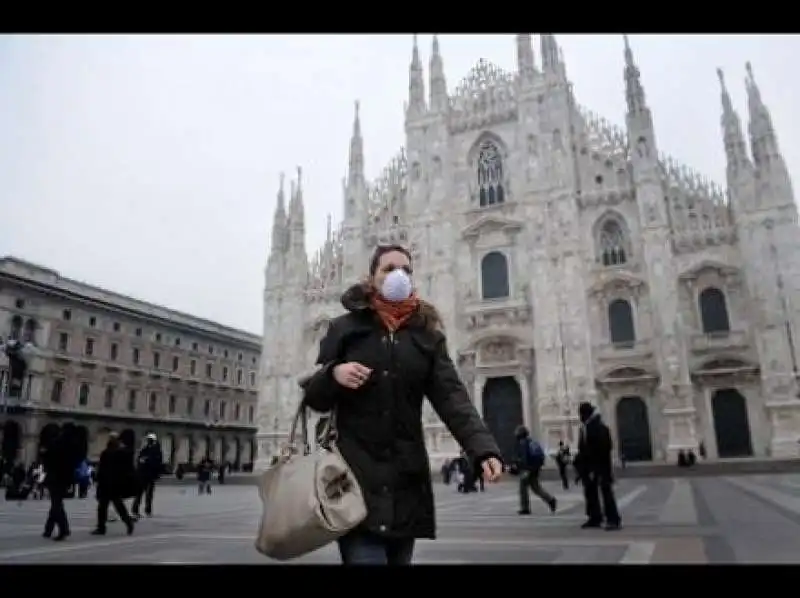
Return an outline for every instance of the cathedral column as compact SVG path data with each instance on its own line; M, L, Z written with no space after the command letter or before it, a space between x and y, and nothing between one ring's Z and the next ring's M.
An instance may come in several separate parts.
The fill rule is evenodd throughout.
M520 388L522 398L523 410L523 423L530 431L532 426L530 391L527 376L523 373L514 375L514 377Z
M477 411L482 417L483 411L483 391L486 381L486 376L482 374L476 374L473 386L473 402Z

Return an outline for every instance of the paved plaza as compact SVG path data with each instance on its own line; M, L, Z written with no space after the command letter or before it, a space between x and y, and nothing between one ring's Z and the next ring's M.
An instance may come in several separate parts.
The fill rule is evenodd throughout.
M516 484L504 483L490 487L482 494L459 495L453 487L437 486L439 540L419 542L415 562L432 564L501 563L797 563L800 558L800 474L785 475L667 479L622 479L616 487L625 527L617 532L578 529L584 518L580 488L561 491L554 482L545 484L559 498L559 512L553 515L535 498L533 516L517 516ZM122 523L110 523L106 537L91 537L96 503L93 499L66 501L73 533L67 541L58 543L40 538L48 501L0 502L0 563L43 563L276 564L256 552L252 545L259 517L259 502L255 486L217 486L211 496L197 496L192 486L166 486L159 488L156 498L156 517L141 520L133 536L126 537ZM337 563L337 552L332 546L292 563Z

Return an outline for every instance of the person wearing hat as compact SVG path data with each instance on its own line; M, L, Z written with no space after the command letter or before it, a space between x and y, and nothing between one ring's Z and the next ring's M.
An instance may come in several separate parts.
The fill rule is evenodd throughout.
M578 444L578 453L573 462L582 483L586 506L587 521L582 525L583 529L602 527L605 518L605 529L616 530L621 527L621 520L613 489L613 476L612 455L613 443L609 429L602 420L599 411L590 402L581 402L579 406L579 418L582 424Z
M163 461L163 455L155 433L148 433L146 438L144 447L140 450L137 460L137 470L139 481L139 491L132 505L133 516L138 519L140 515L141 500L144 495L145 502L145 512L146 516L152 516L153 499L156 482L162 473Z

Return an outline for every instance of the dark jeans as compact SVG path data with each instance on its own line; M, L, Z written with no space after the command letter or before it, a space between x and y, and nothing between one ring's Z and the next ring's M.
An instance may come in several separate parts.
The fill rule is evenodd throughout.
M412 538L385 538L360 531L351 532L338 540L338 544L343 565L408 565L412 562L415 540Z
M564 465L559 465L558 468L560 478L562 482L562 486L564 490L569 490L569 484L566 464Z
M127 510L125 503L120 497L105 497L98 498L97 517L97 530L103 533L106 529L106 525L108 518L108 514L109 504L113 505L115 510L121 519L126 525L130 525L132 521L131 517Z
M132 505L132 512L137 515L139 514L142 497L144 494L145 502L145 512L148 516L152 514L153 497L155 488L155 480L142 480L142 486L136 496Z
M530 511L531 506L530 501L529 491L541 499L546 504L550 505L555 498L547 492L541 485L539 479L539 471L521 471L519 477L519 489L520 511Z
M584 477L582 480L584 496L586 503L586 514L590 522L595 523L601 523L605 517L606 523L613 524L619 524L621 520L614 493L612 480L609 475L601 475L593 474Z
M64 506L64 498L65 492L59 488L50 488L48 493L50 500L50 507L44 530L44 535L51 536L56 526L58 527L59 535L67 535L70 533L69 524Z

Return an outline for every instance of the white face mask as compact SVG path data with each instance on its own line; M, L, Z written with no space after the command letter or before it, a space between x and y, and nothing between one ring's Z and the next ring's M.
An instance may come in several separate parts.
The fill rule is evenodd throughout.
M396 302L402 301L410 297L412 290L412 283L408 274L403 270L398 268L389 273L385 278L381 290L381 294L386 300Z

